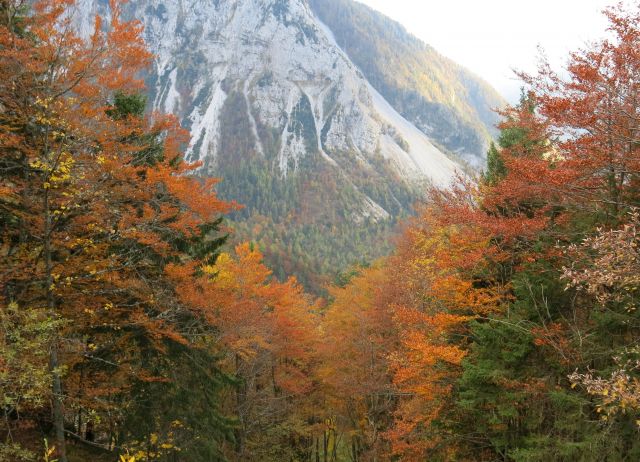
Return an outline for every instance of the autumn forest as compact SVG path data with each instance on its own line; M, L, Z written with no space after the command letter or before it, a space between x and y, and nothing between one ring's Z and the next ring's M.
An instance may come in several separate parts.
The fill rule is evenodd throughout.
M73 31L67 12L72 0L0 0L0 461L114 462L269 461L280 462L471 461L640 461L640 16L640 8L608 8L609 35L570 55L566 72L558 72L543 60L536 75L521 74L523 90L519 104L501 110L500 134L488 151L486 168L475 175L461 175L452 190L432 189L398 229L390 255L374 262L356 262L318 295L309 293L295 278L276 278L256 242L237 243L227 218L244 205L219 198L215 186L225 180L206 178L183 155L189 136L173 115L147 111L147 94L140 75L153 58L141 37L141 24L122 20L118 1L112 0L107 28L97 16L94 34L85 39Z

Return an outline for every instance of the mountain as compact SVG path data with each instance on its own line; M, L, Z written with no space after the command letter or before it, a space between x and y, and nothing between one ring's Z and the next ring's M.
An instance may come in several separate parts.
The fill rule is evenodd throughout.
M479 166L491 129L490 105L500 101L487 85L406 33L399 25L350 0L139 0L125 4L124 19L137 19L145 26L145 39L156 58L146 78L150 96L150 109L175 113L192 135L186 158L203 163L199 174L224 178L219 188L221 196L246 205L234 218L239 237L255 239L264 248L279 276L297 273L310 288L322 284L311 276L331 273L357 261L373 259L386 251L388 234L398 218L407 215L427 184L446 188L462 170L450 153ZM108 6L105 0L79 0L75 16L79 28L89 34L95 13L103 14Z
M330 28L340 47L370 82L399 113L440 145L476 167L481 167L484 163L488 140L496 135L497 114L493 110L505 106L505 100L488 84L463 67L438 53L435 49L410 34L398 23L362 4L352 0L309 0L310 5L319 19Z

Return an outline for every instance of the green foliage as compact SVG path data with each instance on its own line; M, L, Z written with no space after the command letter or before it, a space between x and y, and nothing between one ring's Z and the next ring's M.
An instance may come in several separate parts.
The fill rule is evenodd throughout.
M361 274L362 270L370 267L370 264L366 262L362 262L361 264L352 267L344 271L338 272L335 276L333 283L333 285L337 287L344 288L348 286L353 279Z
M0 462L31 462L36 460L36 456L34 452L24 448L19 443L8 441L4 443L0 443Z
M263 215L250 216L247 221L234 221L236 232L234 238L240 240L254 239L265 254L265 260L278 278L282 280L293 274L309 290L317 294L326 295L325 288L337 274L351 267L354 261L360 261L365 264L378 258L391 250L389 238L393 233L394 227L392 223L370 223L358 226L354 226L348 223L336 224L328 223L300 224L290 220L278 223Z
M127 94L121 92L117 92L114 96L114 100L110 108L106 110L107 115L115 120L121 120L129 118L140 119L144 117L145 110L147 102L147 95L139 93ZM163 159L163 152L162 141L159 133L145 133L132 137L130 141L142 148L137 154L136 165L153 165L159 162Z
M303 139L305 143L306 150L308 155L317 151L318 147L317 131L315 125L315 120L310 102L307 96L303 94L303 95L296 105L292 110L291 117L288 128L289 133Z
M61 323L49 317L45 311L21 307L14 303L0 308L0 405L3 411L4 424L2 428L5 440L0 445L0 461L4 462L28 460L36 460L33 452L25 449L13 438L21 436L16 417L23 413L27 413L40 408L49 402L51 390L51 374L48 367L50 345Z
M514 301L503 316L492 316L490 320L474 323L471 327L472 343L469 355L463 364L463 373L459 383L458 403L463 422L461 433L472 428L498 454L508 456L508 460L528 461L539 460L580 460L575 452L580 444L598 441L599 425L595 423L575 418L589 412L587 402L561 390L568 385L562 360L550 351L540 349L532 332L541 320L550 324L562 317L562 312L568 299L557 274L534 265L519 273L514 281ZM566 458L560 455L567 451Z
M129 449L132 454L149 451L158 454L157 459L174 460L179 456L180 460L209 461L213 462L225 460L220 450L225 442L233 442L233 431L237 423L233 418L225 417L222 409L223 393L236 385L235 380L216 367L219 358L204 348L200 350L174 344L168 346L167 356L157 356L149 359L153 364L153 372L163 380L139 381L131 392L135 398L125 417L119 437L119 444Z
M48 350L54 334L61 323L49 317L44 310L28 309L11 302L7 307L0 308L0 355L2 359L0 365L0 403L7 412L20 412L21 408L37 407L42 405L48 400L51 376L46 366L48 362L49 355Z
M533 149L548 141L533 138L525 127L508 125L514 120L508 116L506 122L506 126L501 129L498 139L498 148L492 140L487 155L487 165L483 177L484 181L490 186L494 186L503 178L507 175L507 169L501 151L517 147L523 153L534 151ZM530 114L534 114L536 106L535 99L523 89L521 95L519 103L517 107L523 109Z
M498 143L501 149L509 149L515 147L519 147L522 152L528 152L533 151L535 147L547 142L547 139L538 139L531 137L527 128L519 126L505 126L500 132L498 139ZM530 114L534 114L537 106L534 96L522 89L520 99L517 107ZM507 124L513 120L508 116L505 122Z
M484 173L484 181L490 185L494 185L502 179L506 174L506 168L500 153L496 147L494 142L491 142L487 155L487 165L486 170Z
M225 416L221 408L222 392L235 385L233 378L222 372L217 366L219 359L213 352L217 348L212 338L212 332L191 316L184 313L175 322L188 327L192 336L198 336L198 349L167 340L163 352L144 344L140 347L148 352L141 358L143 370L155 377L151 380L141 377L130 392L131 404L123 415L123 421L118 437L119 446L146 453L145 459L153 460L179 456L189 460L224 461L220 448L224 442L233 440L234 420ZM139 249L147 258L157 262L158 270L168 263L179 263L179 258L191 258L208 265L214 265L228 237L220 234L221 218L212 222L199 224L201 234L188 237L168 229L164 236L168 244L180 252L174 262L164 260L144 249ZM116 93L113 108L107 111L111 118L118 119L143 117L146 105L146 95ZM162 159L164 155L160 133L146 133L135 137L131 141L142 146L137 158L141 164L154 165ZM130 341L147 341L133 337ZM113 251L129 251L129 249L113 249Z
M126 94L122 92L117 92L114 96L114 100L111 108L106 111L110 117L116 120L121 120L130 117L140 118L144 115L145 107L146 109L147 97L143 94Z
M578 261L571 261L573 254L558 252L559 248L570 248L608 222L598 209L589 213L578 209L566 213L568 219L553 221L533 238L524 236L503 247L510 257L492 266L496 278L508 281L511 293L501 312L488 315L471 324L469 353L463 364L461 376L456 385L455 407L443 420L443 426L457 435L463 456L480 460L539 461L568 461L634 460L639 457L640 445L637 441L637 415L634 411L606 414L598 403L598 398L574 388L580 381L569 382L576 370L589 371L588 377L608 377L621 367L617 363L637 337L639 317L628 301L636 289L618 290L611 267L627 278L638 271L624 267L636 261L636 252L618 252L605 235ZM502 130L497 147L491 146L485 182L499 190L501 179L509 174L501 156L502 149L528 159L529 153L543 153L549 141L532 136L526 124L513 123ZM523 93L518 109L519 114L533 114L537 105L531 96ZM587 295L580 282L604 285ZM633 236L634 226L629 226L613 236ZM633 248L636 239L632 237L619 248ZM612 301L599 308L598 300L608 300ZM603 261L594 262L593 257L599 253ZM575 278L579 283L566 285Z

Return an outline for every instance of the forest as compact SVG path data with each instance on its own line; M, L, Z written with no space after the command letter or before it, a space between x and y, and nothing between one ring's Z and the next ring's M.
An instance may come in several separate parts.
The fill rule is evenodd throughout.
M313 462L436 461L640 461L640 6L608 8L608 36L568 55L566 71L556 71L543 59L536 74L520 74L524 88L520 102L501 111L500 134L489 150L486 169L475 178L462 177L452 190L430 190L414 217L404 220L387 258L357 263L325 288L325 298L307 293L295 278L283 280L264 261L260 247L251 242L230 245L234 232L226 218L242 212L242 204L224 201L217 194L218 179L203 178L182 156L189 137L173 115L146 112L146 92L140 74L153 58L142 41L140 23L121 20L119 0L112 0L107 28L97 16L95 32L85 40L75 33L67 13L74 0L0 1L0 462L98 462L301 461Z

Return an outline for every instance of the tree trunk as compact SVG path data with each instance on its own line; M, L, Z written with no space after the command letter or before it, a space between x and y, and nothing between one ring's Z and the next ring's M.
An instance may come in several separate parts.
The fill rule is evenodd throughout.
M328 441L327 430L323 431L323 460L324 462L328 462Z
M245 444L246 422L243 408L246 402L247 394L246 385L246 381L242 380L236 391L236 403L237 415L240 423L236 431L236 454L241 458L244 456ZM241 366L241 358L236 353L235 358L236 376L242 378L240 374Z
M53 408L53 422L55 434L55 444L58 462L68 462L66 455L66 451L64 421L64 408L62 386L59 370L58 347L58 336L56 335L52 343L49 361L49 365L52 376ZM55 308L53 289L54 280L52 272L52 251L51 247L52 227L52 220L49 199L49 191L45 189L44 200L44 213L45 217L44 242L45 276L47 307L50 316L55 318L57 314Z

